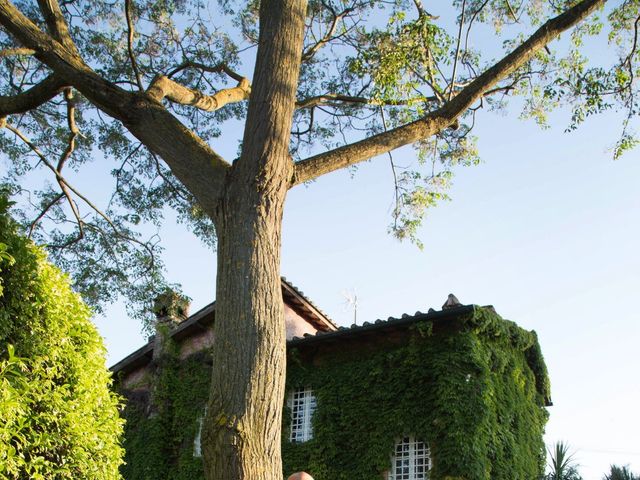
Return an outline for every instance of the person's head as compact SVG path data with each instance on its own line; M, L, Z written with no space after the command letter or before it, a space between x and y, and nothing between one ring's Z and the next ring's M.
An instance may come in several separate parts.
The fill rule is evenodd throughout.
M289 476L287 480L314 480L312 476L305 472L297 472Z

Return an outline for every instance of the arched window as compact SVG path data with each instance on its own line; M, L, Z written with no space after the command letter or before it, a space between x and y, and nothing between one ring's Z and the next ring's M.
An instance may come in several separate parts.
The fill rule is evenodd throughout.
M388 480L427 480L429 477L429 472L431 465L430 451L428 445L421 441L416 440L415 436L405 436L397 441L395 447L391 460L391 468L389 473Z
M316 407L316 400L311 389L307 388L298 388L289 395L288 405L291 410L291 418L290 441L295 443L308 441L313 437L312 424L312 417Z

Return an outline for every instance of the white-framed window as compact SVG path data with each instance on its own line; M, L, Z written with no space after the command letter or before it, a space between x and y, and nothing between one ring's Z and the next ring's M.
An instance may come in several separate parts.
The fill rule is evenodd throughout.
M394 452L391 458L391 468L388 476L388 480L428 480L431 464L430 451L428 445L421 441L416 440L415 436L405 436L397 441L395 447Z
M316 407L316 400L311 388L298 388L291 392L289 396L288 403L291 413L290 441L295 443L304 442L313 438L312 423L312 417Z

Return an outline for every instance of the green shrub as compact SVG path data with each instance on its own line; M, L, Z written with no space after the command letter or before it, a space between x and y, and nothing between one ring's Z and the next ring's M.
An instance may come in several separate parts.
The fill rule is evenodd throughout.
M628 466L622 466L610 465L610 474L605 474L603 480L640 480L640 475L636 475L630 470Z
M119 399L110 391L111 377L105 366L105 346L90 319L91 311L70 288L69 279L48 262L44 252L18 233L16 224L8 215L9 201L0 193L0 479L118 479L123 453L120 442L123 423L118 414Z

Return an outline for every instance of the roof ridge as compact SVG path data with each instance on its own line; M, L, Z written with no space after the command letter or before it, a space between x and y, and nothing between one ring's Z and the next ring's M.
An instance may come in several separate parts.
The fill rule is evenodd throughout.
M294 285L284 276L280 276L280 280L290 288L298 295L302 298L312 307L331 325L337 330L339 328L338 324L313 302L309 297L304 294L304 292Z

